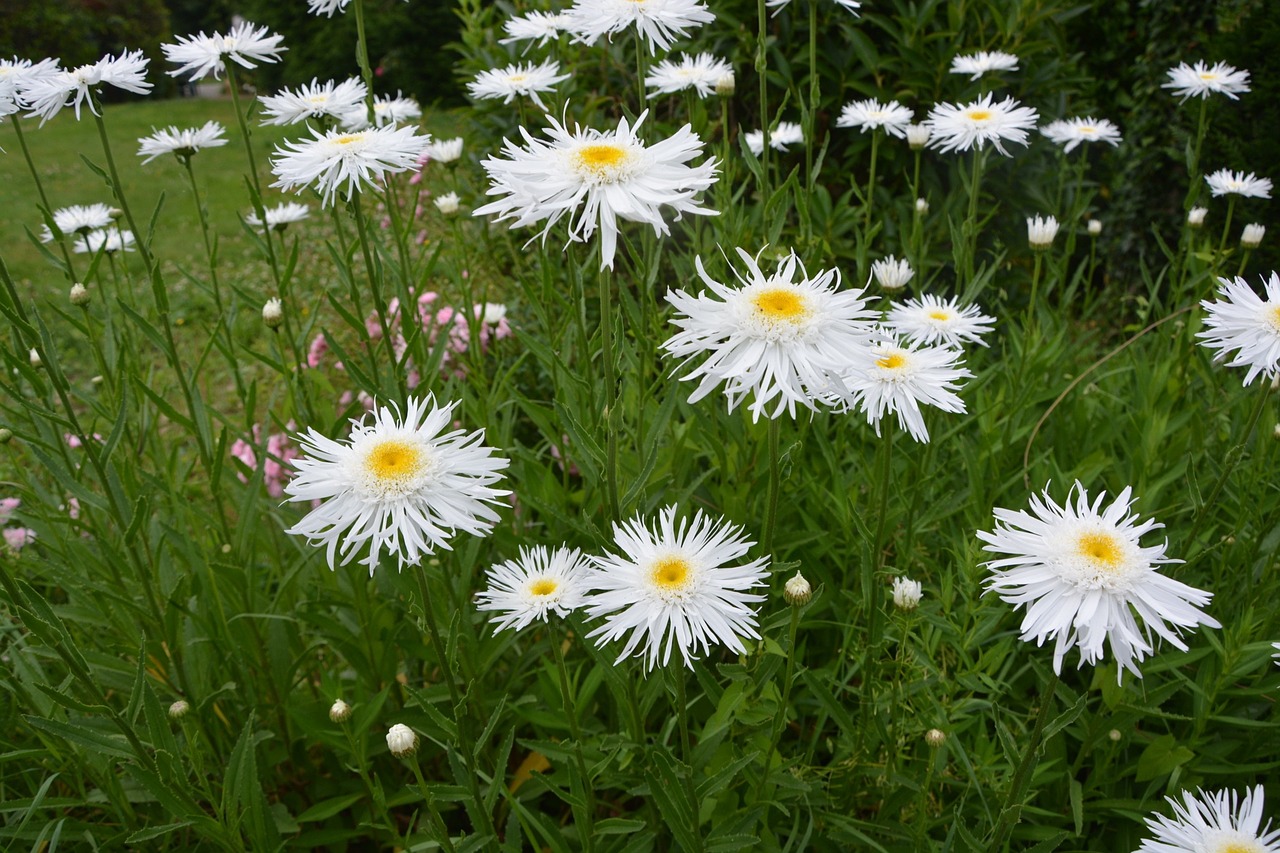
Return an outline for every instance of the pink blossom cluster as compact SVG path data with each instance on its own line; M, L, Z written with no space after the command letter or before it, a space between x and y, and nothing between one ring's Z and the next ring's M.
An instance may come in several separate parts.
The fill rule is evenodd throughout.
M4 542L10 552L15 554L35 539L36 535L33 530L23 527L5 527L2 532ZM7 524L21 504L20 498L2 498L0 502L0 524Z
M285 484L291 478L293 471L287 464L299 455L299 449L289 441L289 433L297 430L296 424L291 421L286 424L286 432L270 434L267 438L265 450L267 457L263 464L263 478L269 495L274 498L283 498ZM253 426L253 444L238 438L233 444L230 451L232 455L250 469L257 469L256 447L261 444L261 432L259 424ZM248 478L241 472L238 476L241 482L248 483Z

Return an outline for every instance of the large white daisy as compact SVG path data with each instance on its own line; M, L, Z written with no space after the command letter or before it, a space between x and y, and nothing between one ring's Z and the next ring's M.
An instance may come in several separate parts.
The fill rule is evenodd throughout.
M188 158L203 149L226 145L228 141L223 134L225 130L221 124L211 120L200 127L179 130L176 126L154 131L150 136L139 138L138 156L146 163L166 154L174 154L180 158Z
M467 87L471 96L478 99L503 99L503 103L508 104L520 96L528 97L541 109L545 111L546 107L539 94L553 91L556 85L571 76L560 72L559 62L548 60L539 65L531 63L513 64L500 69L494 69L481 72Z
M1104 509L1105 492L1091 502L1085 488L1077 481L1064 506L1059 506L1045 489L1043 497L1031 496L1031 512L996 508L996 530L977 532L985 551L1005 555L984 564L992 573L985 586L1016 608L1027 607L1021 626L1021 639L1039 644L1054 639L1054 670L1060 672L1063 658L1072 647L1080 649L1081 665L1098 663L1105 655L1104 644L1109 643L1118 666L1118 680L1126 668L1141 678L1137 664L1154 652L1153 633L1184 651L1187 647L1179 637L1180 630L1201 625L1220 627L1218 622L1201 611L1213 595L1161 574L1157 566L1180 561L1165 557L1167 542L1145 547L1138 541L1146 533L1164 526L1150 519L1141 522L1132 510L1132 489L1128 486Z
M1027 145L1028 132L1034 128L1039 116L1033 108L1020 106L1011 96L998 103L993 101L993 95L988 92L979 100L964 105L944 103L935 106L924 123L930 130L929 145L944 152L965 151L975 147L980 150L989 142L1003 155L1010 156L1003 146L1004 141Z
M907 126L913 121L914 111L910 108L902 105L896 100L883 104L874 99L868 99L850 102L844 106L836 122L836 127L855 127L864 132L878 128L882 128L891 135L901 139L905 137Z
M803 128L797 123L786 121L781 121L770 132L769 146L773 149L786 152L792 144L800 144L804 142ZM762 130L755 130L743 134L744 140L751 152L758 156L762 155L764 148L764 135Z
M1220 93L1236 101L1238 94L1249 92L1249 71L1239 70L1224 62L1217 62L1211 67L1198 60L1193 67L1182 63L1166 72L1169 80L1161 86L1170 89L1184 101L1191 97L1207 98L1210 94Z
M1234 172L1228 169L1220 169L1205 177L1213 196L1233 195L1269 199L1273 188L1272 180L1260 177L1251 172L1247 174L1242 171Z
M678 650L686 666L716 643L740 654L746 653L743 638L759 638L754 604L766 596L748 591L765 585L768 560L763 557L735 566L754 543L744 537L741 529L725 520L715 520L698 510L691 523L686 517L677 523L675 506L663 509L653 530L646 526L643 515L612 527L618 554L590 558L594 566L585 580L590 591L584 605L589 618L604 618L604 624L587 634L600 645L627 637L618 661L634 654L644 656L646 670L669 663L673 650Z
M648 73L645 80L646 87L655 90L649 95L670 94L692 88L703 98L715 95L717 84L727 75L732 75L733 69L729 63L706 52L695 55L683 55L677 60L665 59L656 64Z
M298 438L306 455L291 461L298 473L284 488L290 502L323 502L287 531L324 546L330 567L346 563L368 544L368 554L359 561L373 572L384 552L397 558L400 567L415 564L438 548L450 549L449 540L459 531L479 535L487 533L499 517L490 506L509 491L492 488L510 461L494 455L494 449L483 444L483 431L450 430L455 404L438 407L432 397L408 399L402 419L397 411L385 405L352 422L352 433L345 442L331 440L312 429Z
M331 125L367 120L367 90L363 82L352 77L341 82L329 81L322 83L313 78L311 82L300 86L295 90L284 89L276 94L259 97L259 103L264 115L262 125L288 125L310 120L327 120Z
M288 49L281 45L284 36L272 32L265 26L258 26L246 20L231 27L227 33L208 35L202 32L193 36L176 36L177 44L162 44L162 49L167 60L178 65L177 69L167 72L173 77L185 76L194 81L211 75L217 80L226 69L225 61L229 59L246 68L255 68L259 63L272 64L280 61L280 53Z
M973 54L957 56L953 58L950 69L950 73L957 74L969 74L971 80L977 80L989 71L997 71L1018 70L1018 56L1009 53L1000 51L980 51Z
M931 294L923 294L920 298L893 305L886 319L886 325L908 338L923 344L943 344L960 348L966 343L974 343L985 346L982 336L991 332L995 319L982 313L977 305L961 305L956 297L946 301Z
M1063 146L1064 153L1069 153L1083 142L1104 142L1116 147L1122 140L1120 129L1112 122L1105 119L1096 119L1092 117L1056 120L1041 129L1041 133L1052 141Z
M973 375L961 365L962 353L951 346L923 346L914 342L898 342L887 329L874 344L855 348L849 352L843 381L846 391L835 390L836 398L833 402L843 408L858 407L880 435L880 422L886 414L895 413L900 428L908 431L917 442L929 442L929 437L920 404L930 405L948 412L959 413L966 411L964 401L955 393L960 387L958 382Z
M794 419L797 404L815 410L818 398L829 391L847 360L846 353L866 342L873 313L867 310L862 289L839 291L840 275L836 269L820 271L811 278L794 253L788 254L771 276L762 273L757 259L738 248L746 272L734 271L741 286L731 287L708 276L700 257L696 259L697 271L709 290L694 296L679 290L665 295L677 312L670 322L681 330L663 344L663 349L684 364L704 354L707 359L681 378L701 381L688 400L693 404L723 383L730 411L749 394L753 399L749 407L755 421L762 415L775 419L785 411Z
M148 94L153 86L144 79L149 61L140 50L122 53L118 56L107 55L95 63L80 66L71 71L61 70L44 74L27 82L22 101L32 111L28 114L41 116L41 124L52 118L65 106L73 106L78 121L82 104L89 103L90 109L96 112L89 92L104 84L142 95Z
M518 560L508 560L487 570L487 588L477 594L477 610L496 612L492 619L498 631L510 628L521 630L536 620L547 621L552 614L563 617L582 606L588 563L579 550L565 547L549 550L543 546L521 548Z
M55 225L61 235L84 234L91 231L105 229L114 222L113 209L102 202L86 205L74 205L54 210L52 216ZM56 237L44 224L42 240L47 243Z
M1272 271L1270 279L1264 281L1265 299L1258 296L1244 278L1219 278L1219 300L1200 302L1207 314L1204 320L1204 329L1196 334L1202 345L1217 351L1214 357L1216 361L1227 361L1228 367L1248 367L1244 384L1249 385L1260 374L1271 380L1280 374L1280 275Z
M271 162L273 173L279 178L271 185L290 192L310 185L320 193L324 205L332 204L337 195L345 189L345 199L349 200L362 183L377 188L385 175L403 172L415 167L419 157L431 138L417 135L413 126L399 127L387 126L352 132L312 130L313 138L294 142L286 142L276 149L276 155Z
M634 25L638 36L648 41L651 53L656 53L658 49L669 50L677 38L686 38L689 30L714 21L715 16L701 0L577 0L567 13L570 31L574 33L576 41L592 44L601 36L612 36Z
M476 216L496 215L496 221L513 220L511 228L546 222L540 234L543 238L561 217L570 216L570 241L589 241L598 228L601 233L601 268L613 267L618 232L617 219L648 223L659 236L670 233L660 208L674 208L677 220L684 214L714 215L718 212L699 206L697 196L715 182L717 171L714 157L694 167L687 163L702 153L703 143L687 124L671 137L647 147L636 134L649 113L645 110L632 126L624 117L615 131L563 127L554 117L548 117L547 142L520 129L527 146L521 147L504 138L503 159L490 157L481 163L492 181L486 195L501 197L473 211Z
M1273 830L1269 821L1265 822L1263 785L1256 785L1240 798L1235 790L1181 792L1181 802L1172 797L1165 798L1173 808L1173 817L1155 815L1144 820L1153 837L1144 841L1136 853L1280 853L1280 829Z

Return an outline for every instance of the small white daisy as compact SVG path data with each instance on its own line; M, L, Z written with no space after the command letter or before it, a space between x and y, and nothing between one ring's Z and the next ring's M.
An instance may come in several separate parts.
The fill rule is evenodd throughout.
M541 45L557 40L561 34L569 31L571 24L568 14L536 11L509 19L502 25L507 36L499 41L500 45L521 41L536 41Z
M1204 322L1205 328L1195 336L1201 339L1201 345L1216 350L1214 361L1224 361L1235 351L1227 366L1249 368L1243 384L1248 385L1261 373L1268 379L1275 379L1280 373L1280 274L1272 272L1269 280L1264 280L1265 300L1260 298L1242 277L1231 279L1219 278L1219 301L1202 301L1201 306L1207 313Z
M277 230L283 230L287 225L307 219L310 213L310 208L304 204L292 202L285 202L264 210L267 226ZM263 222L254 211L245 216L245 223L255 227L261 227Z
M78 237L73 244L73 252L95 254L100 251L109 254L122 251L127 252L134 251L136 240L132 230L122 230L112 227L87 232Z
M563 618L583 605L588 562L578 550L564 547L549 551L544 545L520 549L519 559L506 561L487 569L487 588L476 594L478 610L497 612L492 619L498 632L509 628L521 630L536 620L547 622L552 614Z
M1240 798L1235 790L1181 792L1181 802L1171 796L1166 798L1173 809L1173 817L1154 815L1143 820L1154 837L1143 841L1136 853L1280 853L1280 829L1272 830L1270 821L1265 822L1263 785L1256 785Z
M971 80L977 80L989 71L1003 71L1018 70L1018 56L1000 51L981 51L974 54L964 55L954 57L951 64L950 73L971 75Z
M1041 251L1051 248L1060 226L1056 218L1052 216L1044 217L1038 216L1026 218L1029 247L1034 250Z
M602 36L611 36L634 26L639 37L648 41L651 53L656 53L658 49L669 50L676 39L687 37L689 30L714 21L715 16L701 0L577 0L566 14L570 22L569 27L577 42L592 44Z
M295 90L285 89L274 95L263 96L258 99L264 116L261 124L281 126L294 124L309 120L325 120L333 124L345 124L350 120L365 121L367 114L366 100L367 90L362 81L352 78L339 82L330 80L323 83L314 78L311 82L300 86Z
M920 404L930 405L951 413L966 412L965 402L955 393L961 387L958 382L974 375L961 365L962 354L960 350L947 346L923 346L914 342L899 343L886 329L875 344L854 348L848 355L848 365L842 378L847 390L832 401L842 408L858 407L880 436L880 422L887 413L895 413L900 430L907 430L917 442L926 443L929 437Z
M460 206L460 198L457 192L451 192L438 196L433 199L434 206L443 214L447 215L451 215L457 212Z
M415 135L415 127L409 126L375 128L349 133L333 130L323 133L312 129L313 138L283 143L272 160L272 171L279 179L271 185L289 191L311 186L321 195L324 206L332 204L339 193L345 188L345 199L349 200L362 183L376 188L386 175L407 171L415 166L418 158L430 138Z
M1242 196L1269 199L1273 187L1271 179L1257 177L1254 173L1234 172L1227 169L1221 169L1205 177L1211 191L1214 197L1233 194Z
M923 596L922 583L904 576L894 578L892 589L892 598L896 607L903 610L913 610L918 606Z
M669 234L669 228L660 211L663 206L674 209L677 220L684 214L713 215L717 212L697 205L697 196L716 181L717 163L713 157L694 167L687 163L702 154L703 143L687 124L670 137L648 147L636 134L649 113L645 110L632 125L622 118L616 131L564 127L553 117L548 117L547 141L535 138L521 128L527 147L519 147L504 138L503 159L491 158L481 162L492 183L486 195L503 197L473 211L476 216L497 215L497 221L513 219L512 228L547 221L540 234L543 238L560 218L568 215L570 241L589 241L598 228L601 233L601 268L613 267L618 232L617 219L648 223L659 236Z
M390 124L403 124L416 121L422 117L422 109L420 104L414 99L397 92L396 96L375 96L374 103L374 109L375 123L379 126Z
M886 290L898 290L905 286L914 277L914 271L907 260L903 259L900 260L891 255L872 263L872 276L881 287Z
M1249 92L1249 72L1245 70L1238 70L1224 62L1217 62L1211 68L1202 61L1197 61L1193 67L1182 63L1166 72L1169 80L1161 86L1170 89L1184 101L1191 97L1207 98L1211 93L1220 93L1236 101L1238 94Z
M787 151L791 145L804 143L803 129L798 123L783 121L770 131L769 147L779 151ZM761 155L764 149L763 136L763 131L757 130L744 134L744 139L750 151L757 156Z
M924 294L918 299L911 299L904 303L895 303L888 314L886 325L910 339L926 345L939 344L961 347L966 343L974 343L985 346L982 336L991 332L995 319L982 313L977 305L960 306L957 297L947 302L930 294Z
M754 420L778 417L785 411L794 419L797 404L814 410L817 398L828 391L846 362L846 352L866 342L873 313L867 310L862 290L841 291L839 270L824 270L810 277L794 253L787 255L772 275L765 276L754 257L739 248L737 252L747 272L734 271L741 285L735 288L716 281L705 272L700 256L696 260L697 271L709 290L693 297L682 290L667 292L666 299L678 312L670 321L681 330L663 344L663 350L684 363L705 354L705 362L680 378L701 381L688 400L695 404L723 382L730 412L749 394L754 398L749 407Z
M604 618L604 624L587 634L601 646L626 636L618 661L635 654L644 656L646 671L668 663L677 648L686 666L691 667L696 656L718 643L739 654L746 653L743 638L758 639L757 618L753 605L766 597L748 590L765 586L768 561L764 558L733 566L755 544L744 537L740 528L722 519L717 521L698 510L691 523L685 518L676 523L676 507L669 506L660 513L654 530L645 526L643 515L613 527L616 548L622 553L590 558L594 566L585 580L590 591L584 604L589 618Z
M139 138L138 156L143 157L143 163L149 162L160 156L171 153L180 158L189 158L203 149L226 145L228 141L223 134L225 130L221 124L211 120L200 127L180 130L176 126L160 130L153 129L153 134L147 137Z
M861 7L861 0L833 0L834 3L847 11L856 15ZM791 0L766 0L766 6L775 9L774 15L790 4Z
M718 82L733 71L729 63L706 52L695 55L682 55L679 60L665 59L656 64L646 76L645 86L655 90L648 97L654 97L660 94L670 94L692 88L703 98L715 95Z
M255 68L259 63L272 64L280 61L280 54L287 49L281 45L284 36L272 32L265 26L260 27L248 21L243 21L233 26L226 34L206 35L202 32L194 36L176 36L177 43L161 45L166 59L180 67L167 73L175 77L186 75L192 82L211 75L218 80L226 68L225 62L228 58L244 68Z
M298 438L306 455L290 461L298 473L284 488L290 502L323 502L286 532L306 537L313 544L324 545L330 569L347 562L368 543L368 555L360 560L372 574L384 552L397 558L400 567L415 564L438 548L450 549L449 540L459 531L479 536L488 532L499 517L490 506L509 491L491 488L510 461L494 455L494 449L483 444L483 430L470 433L451 428L455 404L438 407L432 397L408 399L402 419L390 406L379 407L353 423L350 437L344 442L333 441L312 429Z
M1266 227L1259 223L1250 223L1245 225L1242 231L1240 241L1241 247L1247 249L1255 249L1259 247L1266 233Z
M930 145L944 152L963 151L976 147L981 150L988 141L1003 155L1010 156L1001 143L1008 141L1027 146L1028 131L1034 129L1039 116L1033 108L1020 106L1017 101L1009 97L998 103L993 102L992 93L986 93L982 98L969 104L959 105L945 103L934 106L924 124L931 130Z
M467 87L470 95L478 99L503 99L503 104L510 104L517 96L528 96L544 112L546 108L539 93L553 92L557 84L569 78L570 74L560 74L559 62L548 60L539 65L531 63L510 65L505 67L481 72Z
M55 210L52 215L56 227L61 235L83 234L88 232L107 228L114 222L113 209L105 204L96 203L88 205L75 205ZM43 228L43 242L50 242L55 237L46 224Z
M427 145L424 151L430 162L449 163L458 160L461 156L464 142L462 136L446 140L436 140Z
M1040 129L1042 134L1057 144L1062 145L1065 153L1069 153L1083 142L1106 142L1116 147L1122 140L1119 128L1109 120L1086 117L1057 120Z
M29 81L22 100L31 110L29 116L41 116L41 124L51 119L65 106L73 106L78 121L82 104L89 103L90 109L96 113L89 93L104 83L137 94L147 95L153 86L144 79L149 61L140 50L122 53L118 57L107 55L95 63L80 66L71 71L60 70Z
M1161 574L1157 566L1181 561L1165 557L1167 542L1143 548L1139 541L1145 533L1164 526L1150 519L1141 522L1131 510L1133 489L1126 487L1104 510L1105 492L1091 503L1086 489L1077 480L1063 507L1052 500L1047 487L1042 497L1031 496L1031 512L995 508L996 530L977 532L986 552L1008 555L984 563L992 574L985 587L1016 608L1027 607L1021 626L1021 639L1043 645L1048 638L1054 640L1054 671L1060 673L1063 658L1072 647L1079 647L1082 665L1098 663L1105 655L1104 644L1109 643L1118 666L1118 680L1126 669L1141 677L1138 664L1154 651L1152 632L1182 650L1188 648L1179 637L1180 629L1221 625L1200 610L1213 595ZM1143 620L1141 629L1134 614Z
M907 129L914 117L914 111L895 100L883 105L877 99L850 102L844 106L836 123L836 127L858 127L863 133L876 128L882 128L891 135L900 139L906 137Z

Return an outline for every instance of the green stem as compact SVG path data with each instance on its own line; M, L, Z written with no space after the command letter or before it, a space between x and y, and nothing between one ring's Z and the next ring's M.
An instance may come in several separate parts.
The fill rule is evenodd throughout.
M45 210L48 215L52 217L53 208L51 207L38 172L32 158L17 113L11 115L11 119L19 144ZM59 234L57 241L67 267L68 280L73 283L77 280L71 256L67 246L67 236Z
M1226 248L1230 233L1236 199L1234 194L1228 196L1228 205L1227 212L1218 248L1213 260L1214 273L1218 272L1220 264L1225 258Z
M1060 681L1058 674L1054 671L1041 697L1041 705L1025 751L1014 775L1005 804L1000 814L989 843L984 848L993 853L1002 853L1014 827L1019 820L1024 798L1031 779L1032 772L1037 763L1045 727L1051 714L1055 693Z
M807 194L806 198L812 198L815 179L813 172L813 153L817 144L816 134L820 81L817 53L817 2L810 1L809 5L809 52L810 76L809 99L804 143L806 163L805 178Z
M271 227L268 223L264 206L256 159L251 141L251 133L244 111L240 105L239 88L233 63L227 63L228 86L230 90L249 166L249 176L253 190L251 200L252 205L261 225L263 240L274 279L279 289L280 283L280 272L270 232Z
M864 229L869 233L871 226L871 219L875 185L878 150L881 135L873 128L867 192L864 201ZM917 155L917 169L918 167L919 159ZM912 203L914 207L914 197Z
M780 417L772 417L769 422L767 444L767 452L769 464L769 475L763 546L764 551L771 554L772 550L780 492Z
M612 332L613 324L611 271L606 267L601 267L598 278L600 311L600 324L602 336L602 356L605 380L604 396L606 441L605 485L611 520L616 522L621 520L618 492L617 448L618 394Z
M684 667L677 663L668 672L675 684L677 711L681 742L682 758L684 765L682 776L684 791L693 818L691 830L695 843L695 853L700 853L704 848L699 819L700 809L692 776L694 771L694 767L688 721L688 704L685 685L687 674Z
M404 760L412 769L420 791L436 829L439 833L440 842L444 849L452 853L455 849L449 834L447 826L438 810L433 797L427 785L415 756L410 756ZM409 849L408 838L404 848Z
M800 615L803 605L792 604L788 635L787 658L780 702L774 716L772 724L768 750L765 756L764 766L758 780L752 802L758 804L765 801L771 790L768 782L774 754L779 751L778 746L786 720L794 675L796 659L796 642Z
M764 0L757 0L758 29L757 46L754 66L759 82L759 101L760 123L762 135L762 151L760 157L761 171L760 188L761 204L767 204L769 196L770 122L767 106L767 8Z
M977 232L977 216L983 158L983 152L979 150L974 152L971 177L969 207L966 219L963 226L964 248L963 269L964 279L962 286L967 287L973 279L976 254Z
M370 125L376 125L376 113L374 105L373 82L373 72L368 58L367 43L363 6L363 0L354 0L354 11L357 27L357 40L356 57L366 89L366 101L367 119Z
M370 292L382 331L381 338L385 349L388 362L401 399L407 397L406 377L400 369L394 346L394 336L390 321L385 296L382 292L382 278L379 267L375 265L375 259L368 236L368 224L360 203L361 195L357 192L351 197L350 208L356 223L357 234L370 286ZM401 305L401 313L409 311L411 306Z
M584 849L589 852L594 850L594 817L596 806L593 785L587 769L582 749L583 740L562 646L560 638L552 637L551 641L559 675L563 703L567 716L571 735L574 740L574 756L587 804L580 815L586 826L581 833Z
M1033 274L1030 297L1028 302L1026 315L1023 328L1029 327L1036 315L1037 309L1038 289L1045 250L1034 249Z

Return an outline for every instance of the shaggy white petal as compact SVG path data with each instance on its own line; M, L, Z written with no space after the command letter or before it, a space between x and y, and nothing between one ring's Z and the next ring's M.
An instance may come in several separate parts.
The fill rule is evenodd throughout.
M1205 328L1197 334L1203 346L1216 350L1215 361L1224 361L1235 352L1227 366L1248 368L1244 383L1249 386L1260 373L1273 380L1280 372L1280 275L1273 271L1269 279L1264 281L1265 299L1259 297L1242 277L1233 279L1221 278L1217 301L1202 300L1201 305L1207 313L1204 322Z

